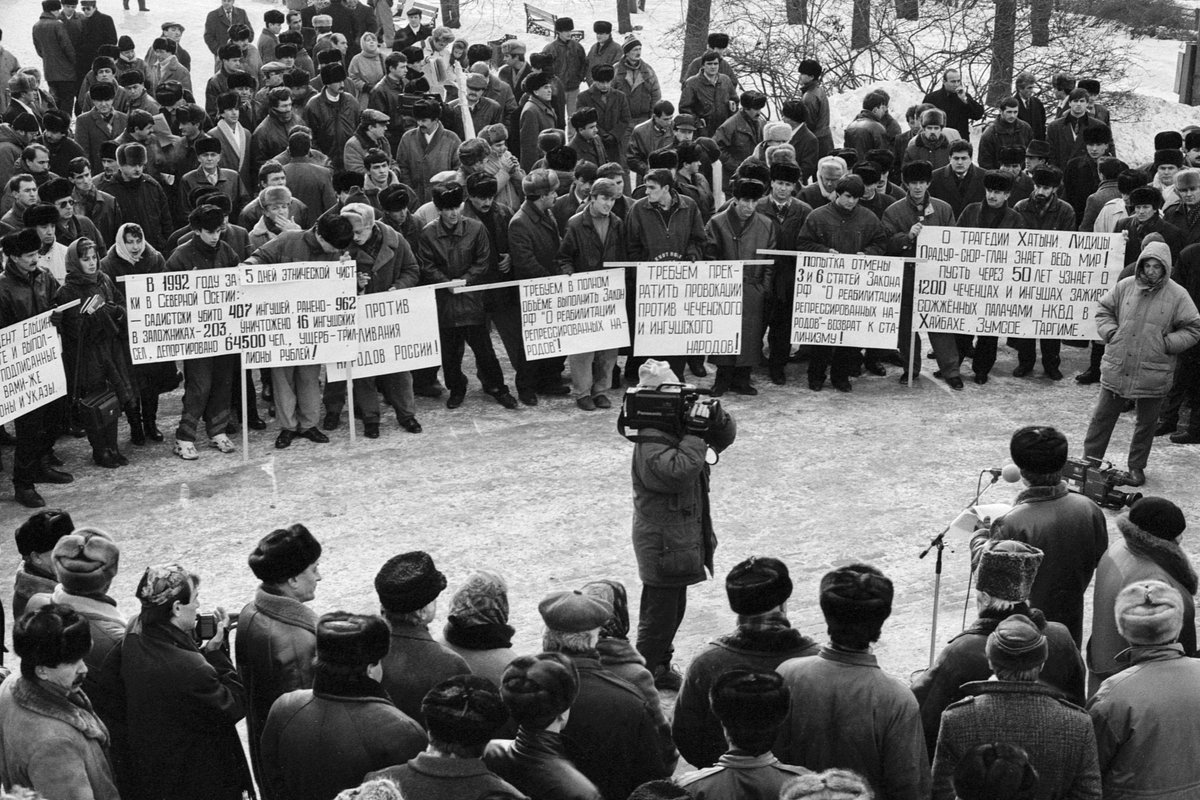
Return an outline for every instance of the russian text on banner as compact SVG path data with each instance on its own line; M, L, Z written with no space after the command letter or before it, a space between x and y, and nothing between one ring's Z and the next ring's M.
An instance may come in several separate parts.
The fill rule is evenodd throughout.
M639 356L706 355L737 355L741 349L741 321L743 310L743 261L698 261L694 262L647 262L638 264L635 314L634 353Z
M120 276L126 296L129 347L133 365L239 353L242 348L237 322L238 315L244 315L244 306L239 301L237 268Z
M897 345L904 259L892 257L796 252L796 273L792 314L791 345L830 345L862 348L895 349Z
M1124 265L1124 239L1118 234L1007 229L925 227L918 238L913 313L913 330L1024 338L1097 339L1094 316L1100 299L1114 286Z
M523 341L526 357L532 359L578 354L625 347L630 343L625 303L624 270L617 268L519 281Z
M441 352L435 291L432 287L419 286L408 289L359 296L357 307L357 357L353 365L352 375L355 380L441 365ZM331 381L346 380L350 375L350 363L345 361L327 364L327 378Z
M280 367L350 361L357 357L356 272L354 262L315 261L259 265L244 265L239 268L239 302L245 306L245 315L237 320L245 367Z
M4 424L68 394L60 337L50 318L60 308L45 312L0 329L0 424Z

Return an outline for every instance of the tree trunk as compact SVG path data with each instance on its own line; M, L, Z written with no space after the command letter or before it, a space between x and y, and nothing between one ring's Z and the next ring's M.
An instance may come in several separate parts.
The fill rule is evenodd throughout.
M807 0L785 0L785 5L788 24L807 24L808 20L807 13Z
M629 33L633 31L630 9L630 3L626 0L616 0L617 24L618 33L622 35Z
M1031 36L1031 45L1037 47L1048 46L1050 42L1049 27L1050 17L1053 5L1052 0L1031 0L1030 14Z
M686 73L688 67L694 59L702 55L707 47L707 39L709 32L711 12L711 0L688 0L685 23L686 29L680 76L681 84L689 77Z
M870 22L871 0L854 0L852 16L851 47L860 50L868 48L870 44Z
M898 19L911 20L919 20L919 0L895 0L895 14Z
M1012 93L1012 89L1015 29L1016 25L1016 0L995 0L995 13L993 27L993 53L990 72L990 79L986 99L988 105L995 106L1005 97Z
M461 28L459 0L440 0L441 12L441 24L450 28Z

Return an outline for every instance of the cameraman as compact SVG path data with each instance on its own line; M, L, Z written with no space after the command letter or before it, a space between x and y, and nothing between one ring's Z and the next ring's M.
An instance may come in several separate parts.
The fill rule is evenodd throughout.
M712 569L716 539L711 521L708 494L709 469L705 458L709 447L720 454L736 437L736 424L715 400L709 405L695 404L676 425L662 428L643 428L633 454L632 473L634 495L633 544L643 586L640 603L637 647L660 690L678 691L682 677L672 668L673 640L685 614L687 586L704 581ZM657 388L662 384L680 382L665 362L647 360L639 369L639 388Z

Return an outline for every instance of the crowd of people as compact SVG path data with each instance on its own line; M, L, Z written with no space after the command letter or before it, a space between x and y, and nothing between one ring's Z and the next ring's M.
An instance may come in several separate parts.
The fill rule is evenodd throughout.
M754 259L760 249L912 256L923 225L1122 232L1128 276L1100 304L1107 321L1079 383L1102 385L1087 454L1103 455L1118 414L1136 404L1138 419L1126 481L1140 486L1153 437L1200 443L1199 250L1200 236L1200 128L1158 133L1152 164L1127 164L1117 156L1097 81L1054 75L1051 107L1039 100L1039 78L1023 72L974 143L972 124L986 113L954 69L898 124L885 91L869 91L836 149L820 63L801 62L802 96L773 98L742 88L727 55L729 36L714 32L683 83L678 106L669 101L634 32L618 45L610 22L594 23L595 43L585 52L571 18L557 18L553 40L535 53L515 37L492 43L467 42L410 6L400 27L389 0L315 0L266 11L258 38L245 11L226 0L206 18L203 41L214 61L212 78L193 81L181 23L166 21L144 54L91 0L45 0L32 36L44 69L22 66L1 49L0 222L6 266L0 282L0 327L78 299L81 304L59 316L71 396L15 420L15 499L32 508L45 503L35 484L71 481L52 448L60 433L87 434L98 467L124 466L118 412L90 425L79 401L110 392L134 446L163 441L158 398L185 383L172 452L196 460L201 442L229 454L238 425L266 429L259 399L278 423L277 449L301 439L323 444L343 422L346 384L323 381L320 365L261 370L240 375L236 356L198 358L175 364L130 364L121 275L291 261L354 259L362 294L460 279L477 284L596 270L613 261ZM352 408L369 439L379 437L384 399L403 430L420 433L414 396L441 397L452 410L466 402L465 348L470 345L482 390L507 409L537 405L540 397L571 397L584 412L612 408L611 390L636 381L641 359L616 349L541 360L525 357L518 290L508 287L462 295L438 290L442 367L355 381ZM790 358L807 358L807 387L851 391L854 376L887 374L887 363L920 371L920 337L911 331L913 269L907 268L896 351L790 346L795 260L782 257L744 267L741 351L735 355L668 359L676 376L715 374L712 394L757 395L752 374L763 363L773 384L787 384ZM967 358L976 384L986 384L997 359L998 337L931 333L937 378L960 391ZM1039 353L1046 378L1061 380L1060 340L1010 338L1018 378L1033 374ZM632 330L638 319L634 270L627 270L626 301ZM494 349L494 331L512 364L511 389Z
M139 613L127 619L110 593L120 563L120 545L110 533L75 523L63 510L38 510L15 533L23 561L17 572L12 643L21 665L0 684L0 780L50 798L222 800L341 800L345 798L535 798L539 800L853 800L995 800L1185 798L1200 788L1200 663L1196 659L1196 572L1180 543L1187 521L1177 505L1160 497L1141 498L1116 520L1120 536L1109 544L1104 512L1062 482L1068 440L1053 427L1029 426L1014 432L1009 449L1026 485L1012 508L971 540L973 593L978 616L907 683L885 672L873 651L898 599L892 581L876 566L853 562L824 573L817 586L797 587L787 564L771 556L746 557L724 576L732 629L701 646L681 674L671 663L672 646L646 622L663 595L705 580L713 565L681 575L660 558L657 574L646 572L641 549L647 538L673 536L678 557L691 533L667 534L667 497L685 504L697 475L667 460L683 461L694 441L721 449L733 436L728 420L635 457L635 549L644 586L635 630L626 586L604 576L540 599L541 653L514 650L507 581L492 569L472 571L439 614L448 583L429 552L411 550L387 559L373 579L379 614L313 611L325 563L321 542L301 523L273 531L254 545L247 566L260 584L237 615L200 598L201 575L178 562L148 566L136 586ZM824 635L793 628L787 609L815 592L825 625ZM658 533L645 527L648 493L662 497ZM245 720L248 754L235 726Z

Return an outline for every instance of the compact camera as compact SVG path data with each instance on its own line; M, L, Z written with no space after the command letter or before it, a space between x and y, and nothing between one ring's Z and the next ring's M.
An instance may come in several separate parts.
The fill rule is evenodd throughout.
M1121 509L1131 505L1142 497L1142 493L1121 491L1118 487L1121 477L1115 468L1097 457L1086 457L1080 458L1068 458L1062 472L1070 490L1083 495L1103 508Z
M198 613L196 618L195 633L195 638L202 642L211 639L216 635L218 623L218 618L216 613ZM228 629L231 630L237 626L238 620L238 613L230 613Z

